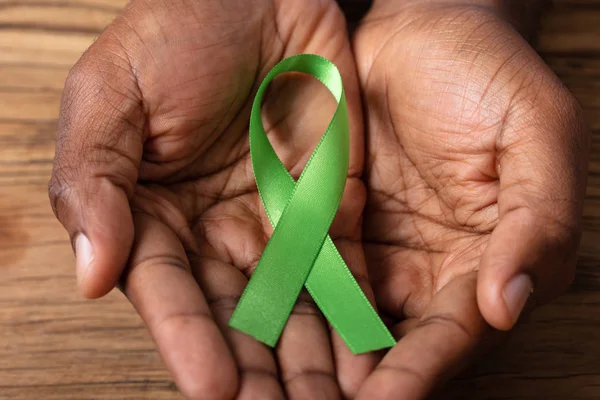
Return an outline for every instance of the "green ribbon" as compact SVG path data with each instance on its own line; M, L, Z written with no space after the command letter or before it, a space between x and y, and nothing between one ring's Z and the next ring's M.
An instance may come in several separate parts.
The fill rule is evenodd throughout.
M349 160L349 130L348 113L341 76L335 65L320 56L301 54L284 59L270 71L259 88L252 107L249 129L251 159L258 190L266 212L274 231L250 280L229 322L230 326L246 333L271 347L275 346L303 286L305 286L320 309L351 350L356 354L393 346L396 342L362 291L327 233L341 201L347 176ZM279 159L268 139L261 120L261 104L267 87L276 76L286 72L299 72L311 75L323 83L335 97L338 105L329 125L316 147L296 183Z

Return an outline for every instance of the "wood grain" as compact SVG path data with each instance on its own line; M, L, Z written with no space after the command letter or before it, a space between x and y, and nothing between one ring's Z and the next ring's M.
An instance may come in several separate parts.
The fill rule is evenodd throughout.
M86 302L76 294L72 254L66 234L54 219L48 205L46 186L51 169L61 88L69 69L91 42L125 5L125 0L0 0L0 399L181 399L140 320L122 295L114 293L99 301ZM448 397L466 399L600 399L600 347L597 340L600 323L600 0L561 0L544 16L539 51L581 102L593 131L588 193L585 211L585 227L576 282L569 293L555 302L536 311L498 351L451 383L447 390Z

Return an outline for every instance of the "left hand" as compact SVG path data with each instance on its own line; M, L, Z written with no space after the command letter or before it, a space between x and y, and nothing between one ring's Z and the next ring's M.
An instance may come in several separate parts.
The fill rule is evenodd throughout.
M367 135L366 178L368 197L364 221L364 239L370 277L380 311L392 319L399 343L389 351L361 388L357 399L422 399L454 372L483 342L491 327L506 331L514 325L524 307L548 301L567 289L573 277L578 242L587 164L587 134L577 102L495 5L460 5L431 1L408 2L401 1L377 1L354 36L354 49L365 102Z
M228 326L228 320L267 242L271 228L262 207L252 172L248 139L248 121L255 90L269 70L288 55L316 52L336 63L344 79L352 126L349 176L338 216L329 233L355 275L365 276L366 267L360 237L365 195L362 174L364 137L358 83L344 18L334 0L201 0L134 0L92 45L69 74L63 96L54 169L49 191L55 213L70 235L76 253L79 288L86 297L97 298L111 290L120 278L121 288L145 322L166 365L182 393L189 399L231 399L336 398L356 390L377 362L375 353L355 357L336 333L330 331L308 294L302 293L275 350ZM298 178L336 105L330 93L315 79L289 74L273 83L263 108L267 133L284 165Z

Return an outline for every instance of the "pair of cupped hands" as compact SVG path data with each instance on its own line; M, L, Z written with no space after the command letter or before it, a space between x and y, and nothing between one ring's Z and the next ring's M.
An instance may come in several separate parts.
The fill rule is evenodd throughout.
M587 135L576 101L520 34L522 27L498 1L442 1L377 0L351 36L338 4L332 0L134 0L79 60L66 81L50 195L54 211L71 236L76 255L78 284L85 297L100 297L119 285L144 321L180 390L190 399L422 399L494 339L494 332L509 330L524 311L565 291L573 277L586 175ZM313 52L332 60L342 73L350 112L351 140L350 170L342 202L330 233L344 260L399 342L386 353L352 354L335 331L331 329L307 294L302 293L275 350L226 325L272 232L256 188L249 155L248 134L249 111L256 89L270 68L287 56ZM298 177L337 106L327 89L310 77L290 75L277 78L263 107L263 121L276 152L293 176Z

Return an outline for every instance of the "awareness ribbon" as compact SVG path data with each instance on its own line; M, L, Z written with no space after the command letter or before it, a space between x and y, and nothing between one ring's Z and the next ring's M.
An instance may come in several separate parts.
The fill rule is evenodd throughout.
M275 346L303 286L305 286L317 305L351 350L356 354L393 346L396 342L364 294L338 252L328 232L341 200L346 180L349 161L349 131L348 112L340 73L333 63L317 55L300 54L283 60L270 71L259 88L253 103L249 125L250 151L256 184L267 215L274 231L244 292L229 322L230 326L246 333L271 347ZM322 136L296 183L276 154L268 139L261 120L261 104L267 87L276 76L286 72L301 72L315 77L328 88L339 104L326 131Z

